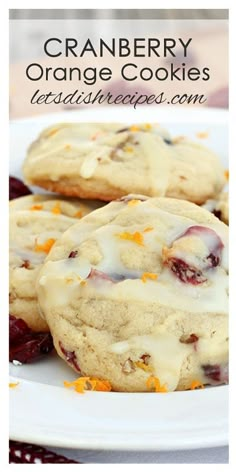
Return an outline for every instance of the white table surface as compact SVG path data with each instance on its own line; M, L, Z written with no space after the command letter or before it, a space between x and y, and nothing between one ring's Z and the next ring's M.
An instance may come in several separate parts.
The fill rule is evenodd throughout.
M60 448L53 448L49 447L48 449L58 454L63 455L68 458L84 463L89 463L102 464L111 463L115 464L120 463L129 463L133 464L144 463L155 463L159 464L168 463L180 463L193 464L198 463L205 464L212 463L217 464L228 463L228 447L223 447L200 449L184 451L154 452L143 452L111 451L99 450L101 451L91 450L76 450Z

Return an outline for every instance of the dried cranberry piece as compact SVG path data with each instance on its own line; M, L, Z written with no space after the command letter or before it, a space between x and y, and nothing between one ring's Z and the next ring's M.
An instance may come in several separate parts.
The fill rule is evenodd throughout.
M76 249L75 251L71 251L68 257L69 258L76 258L78 254L78 252Z
M213 267L217 267L219 264L220 260L219 256L217 256L211 253L207 258L208 261L210 261L210 266Z
M9 322L9 335L10 339L9 356L10 361L16 360L22 363L30 363L40 358L44 355L52 351L53 347L53 342L50 333L43 333L33 332L22 319L15 318L14 316L10 315Z
M20 319L17 318L11 315L9 317L9 338L10 344L12 344L23 340L25 336L31 333L31 330L27 325L24 320Z
M221 381L225 383L228 383L229 381L229 375L228 362L227 364L223 364L221 367Z
M220 262L220 258L222 250L225 247L221 239L215 231L209 228L201 226L192 226L177 239L184 237L193 235L195 236L199 236L204 242L209 251L209 254L207 258L208 263L206 268L216 267Z
M194 343L198 341L199 337L193 333L188 337L188 338L181 341L182 342L185 344L190 344Z
M219 210L215 210L217 209L213 210L212 212L217 218L221 220L222 216L222 212Z
M95 269L91 269L91 271L88 277L88 279L101 279L109 281L113 283L116 283L125 280L126 278L124 275L115 273L108 275L101 271L99 271Z
M221 369L219 364L212 365L208 364L206 365L202 365L202 368L204 372L204 375L210 379L217 382L221 381Z
M200 270L190 266L187 263L180 259L176 258L172 258L167 261L168 266L169 266L173 273L175 273L180 280L185 283L189 283L193 285L197 285L202 283L206 281L207 280L206 278Z
M91 269L90 273L88 277L88 278L93 279L98 278L106 280L112 281L109 276L104 273L104 272L96 270L97 269Z
M148 366L151 356L149 354L146 353L141 356L140 357L146 366L147 364Z
M28 260L24 260L21 266L19 267L29 269L30 267L30 261Z
M66 350L62 344L60 340L59 343L59 344L61 351L65 357L67 362L71 364L78 372L81 372L81 370L77 361L77 358L75 352L73 351Z
M9 200L10 200L23 196L27 195L32 194L31 190L19 179L11 176L9 178Z
M170 249L165 250L164 257L164 264L170 267L170 268L182 282L197 285L206 281L208 276L203 272L218 266L220 262L222 250L224 246L222 241L215 231L209 228L201 226L191 226L174 241ZM209 254L202 257L196 257L196 265L189 265L189 263L184 260L184 253L182 258L178 258L178 242L182 240L186 237L190 237L193 236L197 236L202 240ZM181 252L183 252L183 244L180 243ZM186 259L188 256L187 249L186 251Z
M51 336L49 333L34 333L34 335L31 333L25 337L22 343L18 343L10 346L10 361L16 360L22 363L30 363L43 356L44 355L49 353L53 348L53 344Z

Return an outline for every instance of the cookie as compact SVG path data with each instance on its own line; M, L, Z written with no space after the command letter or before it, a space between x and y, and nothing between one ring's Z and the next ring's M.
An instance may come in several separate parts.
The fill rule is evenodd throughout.
M24 175L27 183L36 185L66 195L98 199L109 201L120 198L129 193L134 193L152 196L168 196L176 198L189 200L200 204L210 198L214 198L224 184L224 173L218 158L215 154L205 147L187 140L179 141L172 140L168 133L157 125L141 124L129 126L122 124L93 124L67 123L54 126L42 132L38 139L30 146L23 168Z
M108 380L115 391L144 392L148 390L148 382L153 376L158 378L161 386L169 391L189 389L193 383L218 384L227 382L228 330L227 326L228 276L227 256L228 236L228 227L206 210L192 203L168 198L150 198L132 195L111 203L91 213L65 232L53 247L39 273L36 286L40 307L50 327L56 349L60 357L79 374Z
M229 225L229 208L228 193L226 190L225 192L221 192L216 200L208 200L204 206L204 208L208 209L210 211L222 221L226 224Z
M39 270L50 249L54 243L68 227L76 223L82 216L87 214L99 205L95 202L90 202L89 206L77 200L62 199L61 197L46 195L31 195L19 198L10 202L10 313L16 317L21 318L27 323L29 327L35 331L48 331L48 327L46 322L41 316L38 309L37 298L35 290L35 281Z
M200 205L210 198L215 198L222 189L226 182L225 172L217 156L209 148L185 138L180 137L172 140L169 145L170 150L172 154L170 172L170 176L166 196L190 201Z

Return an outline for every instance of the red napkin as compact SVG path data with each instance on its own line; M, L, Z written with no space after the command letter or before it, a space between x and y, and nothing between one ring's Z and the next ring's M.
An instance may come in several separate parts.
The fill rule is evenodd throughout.
M9 446L9 463L35 463L79 463L75 461L68 459L64 456L58 455L40 446L14 441L10 441Z

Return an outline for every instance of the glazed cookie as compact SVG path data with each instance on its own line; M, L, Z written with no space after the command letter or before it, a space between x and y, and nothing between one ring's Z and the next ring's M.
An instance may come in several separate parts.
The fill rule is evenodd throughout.
M229 209L228 192L221 192L217 199L218 200L208 200L204 206L204 208L208 209L210 211L222 221L228 225L229 223Z
M182 142L173 141L165 130L154 124L141 124L129 126L122 124L91 124L70 123L56 125L44 131L30 147L23 168L25 178L28 184L32 184L67 195L85 198L95 198L108 201L120 198L128 193L139 193L151 196L167 196L186 199L200 204L219 193L224 183L223 170L216 155L207 148L186 140Z
M10 313L15 316L24 320L30 328L36 331L47 331L48 327L46 323L39 314L35 289L35 281L38 271L51 247L54 243L67 228L75 223L84 215L88 214L92 209L96 208L98 204L92 202L87 206L78 200L63 199L56 196L44 195L32 195L19 198L10 202Z
M228 227L208 211L189 202L166 198L150 198L139 196L128 196L119 201L115 201L89 215L65 232L53 247L40 271L36 285L40 307L49 325L57 352L70 366L83 375L109 380L114 390L131 392L148 390L148 379L153 376L158 378L161 386L171 391L189 389L193 383L216 384L227 382L228 330L227 326L228 272L227 265Z

